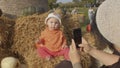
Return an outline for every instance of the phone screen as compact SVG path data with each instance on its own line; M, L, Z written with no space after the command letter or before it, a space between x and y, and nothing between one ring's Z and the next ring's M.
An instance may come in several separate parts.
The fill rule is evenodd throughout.
M76 46L76 48L80 48L78 45L82 43L82 39L81 28L75 28L77 29L73 29L73 38L75 42Z

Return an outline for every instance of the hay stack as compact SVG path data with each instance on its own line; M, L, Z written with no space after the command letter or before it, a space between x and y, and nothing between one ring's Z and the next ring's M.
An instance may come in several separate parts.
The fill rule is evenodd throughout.
M34 15L20 18L16 20L15 29L15 33L14 42L12 47L13 51L17 52L21 54L25 54L23 53L30 49L33 48L35 49L34 45L37 38L38 39L40 35L40 32L44 29L45 25L44 24L44 20L46 16L46 14L44 14L40 16L38 15Z
M12 41L12 37L14 26L13 28L14 24L14 20L9 19L4 17L1 17L0 20L0 47L2 48L6 48L6 49L11 47Z
M28 52L24 54L25 60L27 61L28 68L54 68L56 64L58 64L60 61L64 60L63 57L57 57L55 59L51 59L50 61L47 61L40 58L37 54L36 50L34 50L34 48L31 48L31 50L28 50ZM29 53L28 53L29 52Z
M35 15L24 17L17 19L15 26L15 33L14 42L12 47L12 51L19 54L20 55L24 57L23 60L26 60L22 62L26 62L26 64L27 64L29 68L54 68L55 64L59 63L60 62L62 58L57 57L57 60L55 60L49 61L49 62L42 59L37 55L35 45L34 47L36 39L38 39L39 35L40 37L41 30L42 32L45 26L44 23L45 18L47 15L47 13L40 15Z
M14 42L12 47L12 51L19 54L24 57L24 59L27 64L29 68L53 68L53 67L56 63L61 62L57 60L56 62L56 60L50 61L49 62L45 61L38 56L37 55L35 45L36 38L37 40L40 35L40 32L43 31L44 27L45 27L44 23L45 17L48 15L46 14L41 14L43 15L38 16L40 15L34 15L26 17L24 17L17 19L15 26L15 33ZM47 67L44 67L45 66Z
M39 35L40 37L41 30L42 32L45 26L44 23L45 17L46 17L48 13L44 13L46 14L36 15L35 15L24 17L17 19L15 26L15 33L14 42L12 47L12 51L21 55L21 57L22 55L29 68L54 68L54 66L62 60L63 60L63 57L57 57L53 60L50 61L46 61L42 59L37 55L35 45L34 47L35 43L35 40L38 39ZM79 23L76 23L74 19L73 19L71 15L65 15L67 16L62 16L63 27L60 28L63 29L64 32L68 40L69 43L69 45L72 37L72 29L78 27L79 27ZM91 64L90 63L91 59L89 58L90 56L83 53L82 56L83 57L82 62L83 60L82 64L84 68L86 68L90 67Z
M80 24L77 17L75 16L77 15L70 15L68 14L63 17L62 18L62 23L64 27L63 27L65 35L67 38L69 46L71 42L71 38L73 38L72 33L73 29L76 28L80 27Z
M71 44L71 40L73 37L72 32L74 28L76 28L80 27L80 22L79 21L80 15L76 14L77 15L66 15L62 18L63 22L62 23L64 27L64 31L65 35L67 38L68 44L70 45ZM83 67L84 68L97 68L97 64L98 65L96 60L89 55L83 52L84 53L80 53L81 57L81 59L82 63L81 63ZM91 34L86 34L84 35L88 37L85 37L88 39L90 44L94 45L94 41L95 41L93 36L89 35ZM81 17L84 17L84 15L81 15ZM83 21L84 21L84 20L83 19ZM91 40L93 41L90 41Z
M95 46L95 40L96 42L94 35L90 33L85 33L83 36L88 42L91 46Z

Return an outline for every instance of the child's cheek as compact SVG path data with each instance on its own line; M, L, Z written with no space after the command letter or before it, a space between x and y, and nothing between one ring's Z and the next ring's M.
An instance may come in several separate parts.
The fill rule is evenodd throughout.
M56 27L59 28L61 26L58 24L56 24Z

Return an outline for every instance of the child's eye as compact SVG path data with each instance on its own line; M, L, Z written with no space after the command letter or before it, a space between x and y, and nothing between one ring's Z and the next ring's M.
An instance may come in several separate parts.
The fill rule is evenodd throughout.
M52 23L54 22L50 22L48 23Z
M52 23L57 24L59 23L57 22L50 22L52 25Z
M56 24L58 23L57 21Z
M55 22L50 22L55 24L57 23Z
M51 22L54 23L56 22Z

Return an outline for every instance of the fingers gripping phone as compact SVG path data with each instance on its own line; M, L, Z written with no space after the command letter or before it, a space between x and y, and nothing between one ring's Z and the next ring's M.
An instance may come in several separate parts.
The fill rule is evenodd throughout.
M78 45L82 43L82 39L81 28L75 28L77 29L73 29L73 38L75 42L76 48L80 48Z

